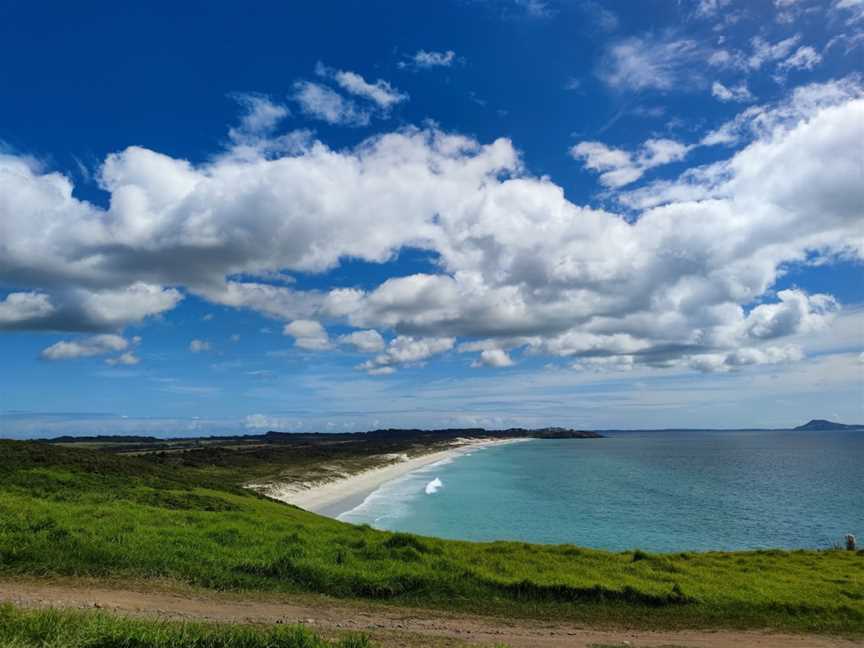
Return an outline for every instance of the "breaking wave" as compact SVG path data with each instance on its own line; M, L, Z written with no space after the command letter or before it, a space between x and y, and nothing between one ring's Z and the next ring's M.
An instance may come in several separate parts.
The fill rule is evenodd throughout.
M437 477L426 484L425 493L429 495L437 493L439 489L443 487L443 482Z

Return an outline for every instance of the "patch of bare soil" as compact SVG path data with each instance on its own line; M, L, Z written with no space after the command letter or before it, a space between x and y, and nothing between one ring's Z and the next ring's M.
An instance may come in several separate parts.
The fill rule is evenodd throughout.
M513 620L395 607L358 607L335 602L331 603L269 599L241 599L234 595L187 593L154 590L116 589L110 587L33 581L0 581L0 600L25 607L96 608L127 615L164 619L256 624L301 623L326 636L334 636L347 631L359 631L370 635L385 648L421 646L426 648L441 647L506 645L516 648L592 648L599 646L629 646L641 648L851 648L862 643L834 637L731 631L678 631L660 632L597 630L561 622Z

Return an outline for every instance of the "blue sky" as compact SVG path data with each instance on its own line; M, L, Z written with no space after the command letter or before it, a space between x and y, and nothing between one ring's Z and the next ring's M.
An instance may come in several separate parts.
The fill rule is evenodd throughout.
M388 426L738 427L794 425L814 417L864 421L864 175L861 150L864 133L864 4L856 0L621 2L533 0L465 0L433 3L309 3L305 6L153 3L135 8L109 3L0 3L0 50L9 64L0 74L0 436L23 437L75 433L214 434L263 430L358 430Z

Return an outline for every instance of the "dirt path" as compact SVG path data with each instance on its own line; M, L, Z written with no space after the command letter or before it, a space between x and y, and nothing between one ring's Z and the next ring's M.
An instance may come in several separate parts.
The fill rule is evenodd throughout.
M385 647L410 646L438 647L507 645L516 648L588 648L599 645L629 646L644 648L849 648L863 644L838 638L723 631L640 632L636 631L598 631L566 623L500 619L423 610L375 607L363 608L334 603L284 602L276 599L244 600L221 594L181 594L164 591L145 591L37 582L0 581L0 601L32 607L98 608L131 615L183 620L202 620L218 622L273 623L302 623L328 636L347 630L362 631L372 636Z

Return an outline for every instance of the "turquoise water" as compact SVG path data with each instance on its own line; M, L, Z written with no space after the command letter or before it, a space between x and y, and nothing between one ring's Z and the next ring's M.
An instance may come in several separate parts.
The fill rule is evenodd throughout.
M427 467L384 485L357 507L339 517L347 522L371 524L375 527L457 539L480 540L508 539L545 543L567 543L614 550L638 548L653 551L765 548L824 548L840 542L844 534L852 533L864 541L864 431L820 432L745 432L618 432L602 439L538 440L474 450L455 459Z

